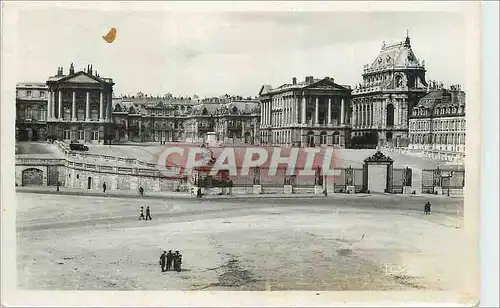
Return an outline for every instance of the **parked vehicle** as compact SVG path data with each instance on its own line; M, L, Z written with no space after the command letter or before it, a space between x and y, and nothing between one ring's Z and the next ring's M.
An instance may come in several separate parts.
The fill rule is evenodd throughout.
M74 151L88 151L89 149L88 147L82 144L78 143L71 143L70 145L70 149Z

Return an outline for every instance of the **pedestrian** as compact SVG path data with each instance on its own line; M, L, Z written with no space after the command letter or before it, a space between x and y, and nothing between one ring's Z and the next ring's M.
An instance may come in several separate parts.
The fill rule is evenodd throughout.
M141 197L144 196L144 190L142 186L139 188L139 190Z
M177 264L178 262L177 271L180 272L181 272L182 259L182 255L180 253L177 258L178 258Z
M201 188L198 188L197 191L197 198L202 198L202 195Z
M143 207L141 205L140 214L139 220L144 220L145 219Z
M171 270L174 257L174 255L170 249L166 255L166 259L167 261L166 266L166 270L169 271Z
M146 211L146 215L145 220L148 220L149 217L149 220L153 220L152 219L150 211L150 207L148 206L147 205Z
M166 251L163 251L163 252L160 257L160 264L162 272L165 272L166 258Z
M431 206L430 202L427 202L426 205L426 215L430 215L431 213Z
M173 262L174 270L180 272L181 270L181 256L179 252L180 251L175 251L173 258Z
M106 191L106 186L107 188L106 183L105 181L102 186L103 187L103 191L105 194Z

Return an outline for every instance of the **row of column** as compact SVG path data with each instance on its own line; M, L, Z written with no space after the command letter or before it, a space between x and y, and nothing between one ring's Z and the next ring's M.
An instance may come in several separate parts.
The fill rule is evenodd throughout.
M301 113L300 124L306 124L306 96L302 96L301 102L299 105L299 98L297 97L288 96L288 97L275 98L270 101L262 102L261 105L261 124L265 126L280 126L290 124L299 124L299 112ZM319 124L319 97L315 97L315 101L314 124ZM332 124L332 99L328 98L328 103L327 124ZM345 99L341 98L341 115L340 124L345 124ZM274 109L282 109L282 111L275 112Z
M55 92L49 89L48 94L47 117L49 121L59 119L63 119L63 109L62 94L62 90L59 90L57 94L58 104L58 111L56 116L55 107ZM100 91L99 106L99 116L98 121L102 122L106 121L107 122L111 121L112 105L111 107L112 97L112 92L107 92L107 107L105 112L104 96L105 95L104 91ZM76 92L73 90L72 96L71 121L77 121L76 104ZM86 95L85 118L86 121L90 121L90 92L86 91ZM104 117L104 113L105 113L106 117Z
M353 106L353 124L356 126L365 126L384 125L384 116L380 114L381 109L377 105L379 104L367 103L358 103Z
M389 124L392 125L407 125L407 117L405 105L405 100L396 100L385 106L385 109L383 102L355 102L353 105L353 113L352 117L354 126L379 126L377 125L385 126ZM388 123L389 110L392 110L393 123Z

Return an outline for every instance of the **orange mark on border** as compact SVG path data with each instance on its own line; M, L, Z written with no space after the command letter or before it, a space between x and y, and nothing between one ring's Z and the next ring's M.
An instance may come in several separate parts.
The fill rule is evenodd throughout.
M117 31L115 28L111 28L108 33L104 36L101 37L108 43L111 43L115 40Z

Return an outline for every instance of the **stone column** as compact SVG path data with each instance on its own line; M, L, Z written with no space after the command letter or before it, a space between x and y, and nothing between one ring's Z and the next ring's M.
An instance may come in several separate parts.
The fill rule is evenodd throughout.
M262 125L266 124L264 122L264 102L261 102L260 105L260 124Z
M87 90L86 95L86 104L85 115L85 119L86 121L90 121L90 94Z
M397 99L394 105L395 109L394 116L394 126L400 125L399 124L399 117L400 119L399 112L400 114L399 102Z
M341 124L345 124L345 102L344 98L341 98Z
M315 125L319 124L319 97L316 97L315 102L315 118L314 123Z
M72 106L71 115L71 119L74 123L76 120L76 93L77 92L73 91L72 96Z
M327 123L330 124L331 124L332 107L332 100L330 97L328 100L328 104L327 119Z
M368 108L368 126L371 127L373 123L373 119L372 119L373 117L372 102L369 102L367 106Z
M106 122L110 122L111 118L112 110L112 93L113 92L109 91L107 97L106 120Z
M261 124L264 125L266 124L266 103L264 102L262 102L262 107Z
M299 101L297 97L293 97L292 111L293 117L293 124L297 124L298 122L298 108Z
M99 110L99 121L102 122L103 120L103 110L104 112L103 107L104 109L103 103L104 105L103 98L103 92L101 89L100 93Z
M49 88L48 94L47 113L47 120L51 120L52 116L51 112L52 102L53 94L52 96L52 92Z
M59 90L58 95L58 118L61 119L63 118L62 113L62 92L63 91Z
M301 122L302 124L306 124L306 98L304 95L302 98L301 118Z

